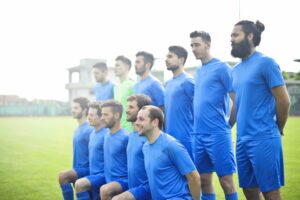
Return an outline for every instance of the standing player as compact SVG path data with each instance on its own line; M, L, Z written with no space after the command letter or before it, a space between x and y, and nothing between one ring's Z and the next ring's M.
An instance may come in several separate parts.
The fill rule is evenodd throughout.
M109 80L108 79L108 69L106 63L102 62L101 63L97 63L94 65L93 66L93 71L96 82L97 82L93 90L97 101L112 99L114 98L114 92L113 94L114 84Z
M89 102L87 98L83 97L78 97L73 100L72 111L72 115L76 120L77 118L78 126L74 133L73 142L73 169L71 170L64 171L59 174L59 183L61 187L62 193L65 200L74 200L73 193L73 189L71 183L74 183L77 179L89 175L89 156L88 147L90 135L93 130L89 125L87 121L88 104Z
M136 122L138 112L142 107L151 104L151 100L148 96L141 94L137 94L128 97L126 102L128 102L126 111L127 117L127 121L131 122L135 128L133 132L129 134L129 138L127 148L127 156L128 178L128 187L129 187L128 191L124 192L117 196L113 197L113 200L124 200L122 199L131 200L144 200L151 199L151 195L144 163L144 156L142 150L143 145L146 141L146 137L140 136L134 125L135 120Z
M231 36L231 41L232 47L231 54L235 57L241 58L243 61L235 66L232 73L233 79L233 90L235 97L235 103L233 108L236 108L236 115L232 111L231 122L232 126L236 118L237 126L237 142L236 151L239 179L239 183L247 199L259 199L260 190L266 199L281 199L280 194L280 187L284 185L283 162L283 158L281 138L288 115L290 103L286 87L278 65L273 59L264 55L256 50L256 46L260 44L261 38L261 34L264 30L264 25L258 21L256 23L244 20L237 23L234 27Z
M164 89L161 83L158 79L151 75L151 70L154 63L154 57L153 55L149 53L144 51L141 51L136 54L135 66L136 74L140 76L140 81L135 84L134 87L134 93L137 94L144 94L150 97L154 105L163 109L164 103Z
M114 100L110 100L103 103L101 107L102 116L101 118L106 128L109 128L109 134L106 134L104 140L104 171L105 177L107 184L103 185L100 189L101 200L106 200L110 199L115 195L127 190L128 188L127 162L126 149L128 142L128 134L125 129L121 128L121 119L123 111L122 104ZM113 190L109 189L113 187Z
M114 60L116 61L115 66L115 75L119 78L120 82L116 87L115 85L114 93L114 97L117 101L121 102L123 107L126 108L127 106L127 97L133 94L133 89L134 81L128 78L128 74L130 70L131 66L131 61L127 58L123 56L119 56ZM124 110L122 115L121 122L121 127L125 129L129 132L133 130L131 123L127 122L126 118L126 114Z
M94 200L99 200L99 190L102 185L106 183L104 175L104 152L103 154L104 136L108 133L108 129L104 128L104 124L101 120L101 113L100 102L94 102L89 104L88 119L90 125L94 127L94 129L90 136L89 149L89 173L90 175L83 178L79 179L75 182L75 188L77 195L77 199L84 200L90 200L89 191L92 191L92 196Z
M186 61L188 54L186 50L182 47L178 46L170 46L169 51L166 58L166 65L168 70L172 71L174 77L166 82L165 101L166 127L166 132L174 137L182 143L186 148L188 152L192 159L194 158L193 154L192 145L192 136L191 136L193 129L193 109L194 87L194 81L184 70L184 65Z
M144 106L139 112L136 124L141 135L146 136L147 140L143 147L143 150L145 162L145 166L149 182L152 198L156 200L163 199L191 199L198 200L200 196L200 178L195 166L187 151L182 144L181 144L173 137L161 131L164 121L164 116L162 111L158 107L152 106Z
M192 50L196 58L201 60L202 66L198 67L195 82L194 109L194 122L195 144L195 163L201 176L202 190L202 199L216 199L216 197L213 182L213 172L215 171L219 177L219 181L225 194L225 200L234 200L238 199L237 193L233 178L233 173L235 173L236 169L233 152L231 132L231 127L229 123L229 92L231 91L232 85L231 70L227 64L212 56L210 52L211 40L209 33L202 31L195 31L190 34Z

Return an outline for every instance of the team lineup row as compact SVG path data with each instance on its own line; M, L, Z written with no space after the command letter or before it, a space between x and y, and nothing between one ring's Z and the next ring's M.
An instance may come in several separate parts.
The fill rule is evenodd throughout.
M97 101L88 105L88 100L84 97L73 99L72 114L78 121L79 125L74 134L73 145L73 169L59 173L59 179L64 199L73 199L73 189L71 183L75 183L76 199L200 199L204 200L216 199L211 173L216 172L226 200L234 200L238 198L233 176L237 165L239 182L247 199L280 199L280 187L284 185L283 160L281 138L288 115L290 102L278 64L271 58L257 51L256 46L260 45L261 35L265 26L260 22L253 22L244 20L235 24L231 36L232 56L241 58L241 62L232 68L210 54L211 39L209 33L202 31L195 31L190 34L191 47L196 58L201 60L202 65L198 67L194 79L183 70L188 53L182 46L170 46L166 59L167 69L173 72L173 77L165 83L165 87L150 73L155 59L152 54L142 51L136 54L135 67L136 73L141 79L136 84L127 77L132 63L128 58L121 56L116 57L115 74L121 82L115 85L108 79L108 70L105 63L98 63L93 66L94 74L97 83L94 90ZM231 128L237 122L236 158L234 158L231 134Z

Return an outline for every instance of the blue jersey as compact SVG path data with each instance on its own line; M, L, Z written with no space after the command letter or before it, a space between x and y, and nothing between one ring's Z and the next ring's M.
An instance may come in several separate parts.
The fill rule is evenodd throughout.
M211 61L198 68L197 69L195 84L194 107L194 132L197 134L212 134L210 133L218 134L231 133L231 127L229 124L229 93L232 89L232 81L231 70L227 64L215 58L214 57Z
M100 101L104 100L113 99L114 97L114 84L110 81L107 82L103 84L101 83L96 83L96 84L94 88L94 93L96 97L96 100Z
M281 86L285 84L278 65L275 61L259 52L254 52L250 57L235 66L232 73L233 79L233 90L235 94L236 106L237 111L236 115L237 127L237 139L246 140L258 140L276 137L280 137L280 135L276 121L276 114L275 99L271 93L271 89L277 86Z
M164 89L162 85L159 80L151 75L150 75L146 78L138 82L134 85L134 93L137 94L144 94L150 97L152 101L153 105L160 107L164 105Z
M109 131L110 130L106 128L102 128L96 132L95 130L91 133L90 137L89 148L89 161L90 167L89 165L90 171L90 175L96 175L102 173L104 173L104 153L103 149L104 143L104 137Z
M128 184L129 188L131 188L139 186L148 183L148 180L147 175L145 169L144 160L144 156L142 150L143 144L147 141L146 137L142 136L140 136L137 132L133 131L135 132L130 133L127 148L127 157L128 177Z
M94 129L90 126L89 126L88 122L85 122L82 124L75 130L73 140L73 168L88 168L89 166L89 154L88 147L90 135L93 130Z
M194 80L187 74L184 72L178 76L171 79L166 82L165 101L165 106L164 106L166 117L166 132L182 142L191 141L191 134L193 130L193 110L194 88Z
M113 134L108 133L105 135L104 142L104 172L107 183L118 180L119 179L126 179L127 181L127 160L126 149L128 141L128 134L125 129L120 129L120 130Z
M143 151L145 159L145 166L149 182L152 198L156 200L169 199L175 198L186 199L192 199L189 189L187 181L185 175L190 173L196 169L187 151L176 139L169 135L165 133L161 132L160 136L157 139L154 143L150 144L146 142L143 147Z

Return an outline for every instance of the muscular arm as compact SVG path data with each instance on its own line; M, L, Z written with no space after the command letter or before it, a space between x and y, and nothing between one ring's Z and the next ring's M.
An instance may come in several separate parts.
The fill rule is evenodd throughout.
M187 179L190 192L194 200L198 200L200 197L201 187L200 176L197 170L195 170L190 173L186 175L186 177Z
M280 86L272 88L272 95L274 96L276 103L276 111L277 125L282 136L283 134L283 130L287 120L289 112L290 105L290 101L287 90L285 85L281 86Z
M233 92L229 92L231 93L229 94L232 101L232 105L231 109L229 122L231 126L232 127L233 127L236 121L236 109L235 96Z

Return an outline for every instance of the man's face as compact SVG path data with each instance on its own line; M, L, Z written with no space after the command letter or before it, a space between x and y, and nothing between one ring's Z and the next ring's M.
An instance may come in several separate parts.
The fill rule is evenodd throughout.
M112 108L108 107L103 107L101 110L101 115L102 113L101 119L103 122L105 126L105 127L110 129L113 128L116 122L116 120L114 114L112 110Z
M145 64L144 61L144 57L142 56L137 56L135 62L135 70L137 75L141 76L145 73L147 69Z
M117 60L115 64L115 66L114 71L116 76L119 77L120 77L126 74L127 72L128 74L128 66L120 60Z
M177 71L175 70L179 69L180 64L180 60L176 54L172 52L169 52L166 57L166 61L165 59L166 65L168 70L173 71Z
M149 117L149 111L147 109L143 109L138 112L137 119L135 123L136 126L140 135L145 135L153 130L153 124L150 118Z
M72 107L72 115L74 119L81 119L85 113L84 112L82 108L81 108L79 103L75 102L73 102Z
M88 113L88 119L90 126L91 126L95 127L100 125L101 123L101 116L98 116L97 113L97 109L95 108L91 108L90 106Z
M97 68L93 68L93 72L96 82L98 82L103 83L105 80L107 73L107 71L106 70L102 70Z
M194 54L196 58L196 59L200 59L200 60L204 58L207 54L209 50L209 45L205 42L203 41L201 37L193 37L195 38L191 38L191 47Z
M137 103L137 101L135 100L131 100L133 101L127 101L126 116L127 114L127 121L131 122L135 122L137 120L137 116L139 109Z
M236 26L235 26L231 34L231 47L232 45L231 55L234 57L242 58L242 59L247 57L250 55L251 51L250 41L248 39L242 29L242 26L238 25Z

